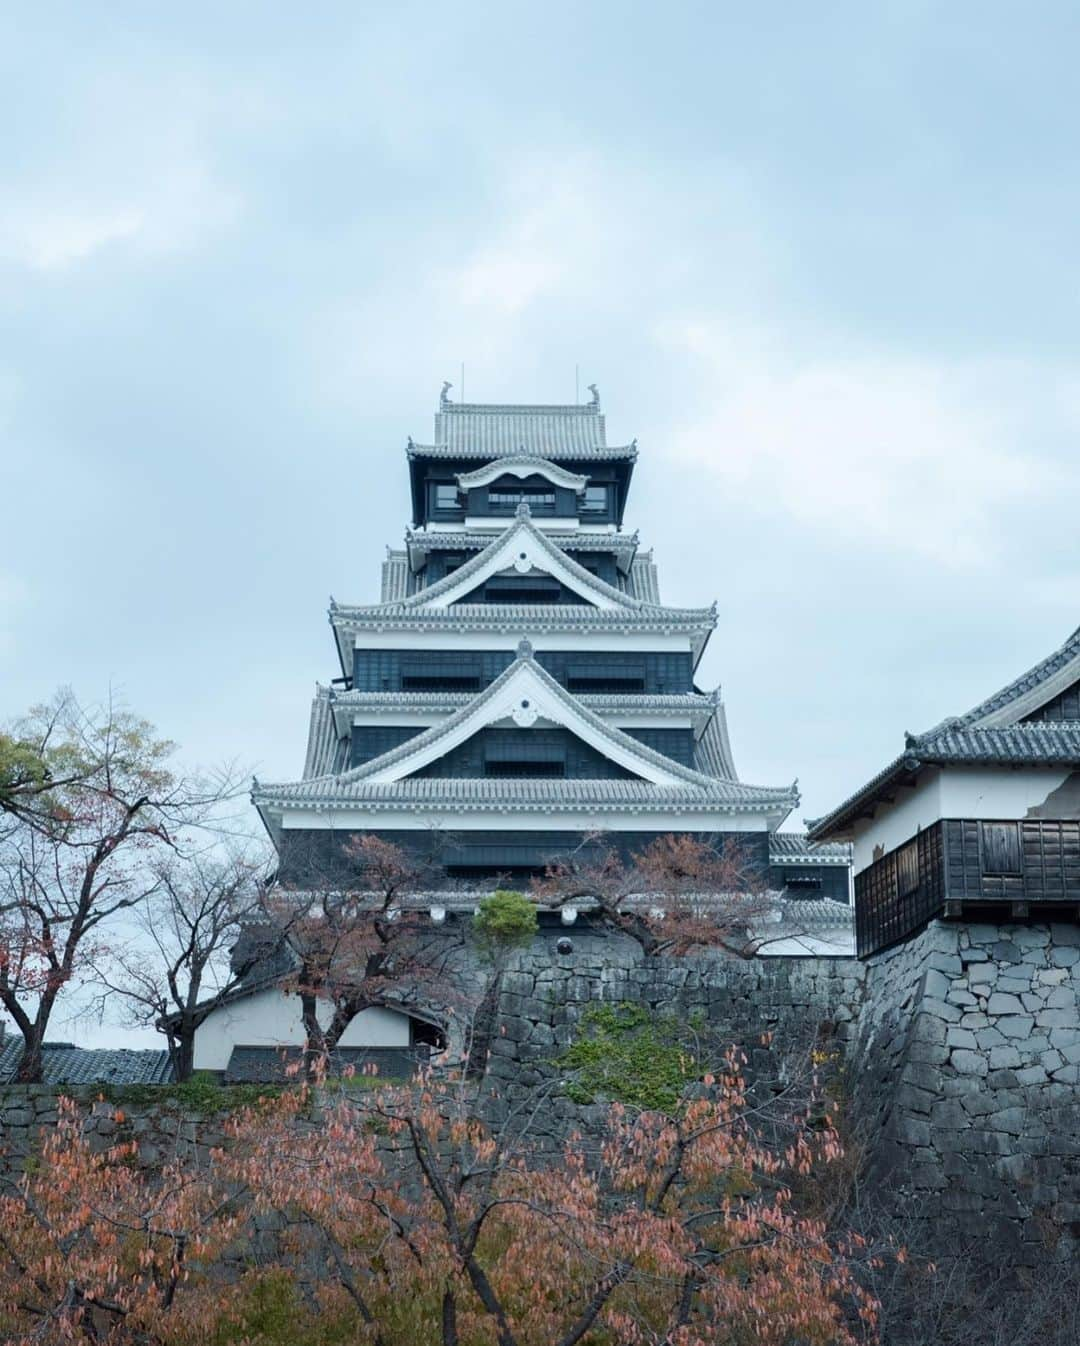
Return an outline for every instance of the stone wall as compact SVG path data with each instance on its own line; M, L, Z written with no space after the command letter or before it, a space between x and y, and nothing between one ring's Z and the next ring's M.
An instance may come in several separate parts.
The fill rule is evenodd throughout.
M19 1168L24 1157L31 1153L41 1132L58 1121L58 1094L72 1097L88 1115L85 1130L92 1151L104 1151L121 1139L138 1141L140 1162L154 1168L178 1152L204 1154L225 1141L222 1126L225 1115L191 1110L178 1103L168 1086L136 1086L132 1103L127 1102L123 1090L115 1091L116 1103L109 1097L113 1092L101 1086L0 1085L0 1167L9 1173ZM118 1107L125 1116L119 1128L114 1118ZM149 1097L160 1090L160 1100Z
M722 1041L745 1047L754 1063L764 1064L761 1036L772 1032L778 1043L819 1028L844 1049L851 1039L863 992L864 966L854 959L817 957L743 959L718 953L650 960L630 938L573 933L571 953L559 954L554 941L540 941L515 959L503 975L488 1075L509 1085L532 1086L551 1072L550 1061L568 1046L585 1010L598 1003L642 1005L660 1013L686 1016L699 1011Z
M935 922L920 936L867 962L866 1002L851 1047L857 1112L865 1130L875 1185L925 1226L926 1244L954 1249L979 1239L1006 1250L1016 1265L1036 1265L1054 1250L1065 1251L1080 1237L1080 927L1073 925L987 925Z
M750 1079L776 1073L777 1053L811 1033L844 1057L857 1132L866 1149L872 1189L921 1227L912 1238L943 1249L977 1239L1007 1250L1016 1266L1031 1265L1080 1242L1080 925L982 925L936 922L915 938L864 963L831 958L735 959L718 954L650 960L629 940L573 931L571 953L560 954L553 938L539 939L504 971L490 1037L488 1083L501 1100L558 1074L557 1060L591 1005L630 1003L672 1016L703 1015L716 1041L741 1045L750 1057ZM156 1162L178 1145L214 1143L221 1118L187 1116L165 1101L125 1108L145 1162ZM17 1162L35 1129L56 1121L54 1090L8 1087L0 1091L0 1144ZM542 1124L552 1141L583 1125L582 1110L565 1098L553 1097ZM112 1121L102 1105L92 1127L103 1147L113 1139ZM91 1107L97 1090L71 1090Z

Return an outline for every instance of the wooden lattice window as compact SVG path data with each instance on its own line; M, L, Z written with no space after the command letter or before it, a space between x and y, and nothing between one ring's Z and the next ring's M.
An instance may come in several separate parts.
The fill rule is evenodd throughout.
M903 898L917 891L920 882L919 871L919 842L917 837L898 850L896 860L897 896Z
M982 873L989 875L1018 875L1022 873L1022 858L1018 823L1012 822L985 822L981 824L982 842Z

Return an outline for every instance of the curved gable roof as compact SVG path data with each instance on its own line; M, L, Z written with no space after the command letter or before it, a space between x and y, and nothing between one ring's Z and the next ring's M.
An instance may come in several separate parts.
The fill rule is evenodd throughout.
M584 706L533 659L529 642L522 642L517 660L469 703L440 723L387 752L336 777L341 785L363 780L387 784L408 777L496 720L511 718L525 729L540 717L560 724L607 756L653 785L710 784L711 778L655 752Z
M556 578L597 608L647 612L651 606L593 575L532 523L529 507L523 503L511 525L460 567L438 581L392 604L371 605L368 610L374 612L383 607L392 607L401 612L418 612L449 607L492 575L509 568L519 569L523 573L536 568Z
M1014 724L1026 716L1036 711L1080 679L1080 628L1076 629L1061 647L965 714L944 721L930 732L935 733L950 727L998 728Z
M588 476L573 473L538 455L521 453L496 459L482 467L470 472L459 474L457 478L459 486L464 490L487 485L504 476L512 476L523 479L532 475L540 475L555 485L580 493L584 491L588 481Z

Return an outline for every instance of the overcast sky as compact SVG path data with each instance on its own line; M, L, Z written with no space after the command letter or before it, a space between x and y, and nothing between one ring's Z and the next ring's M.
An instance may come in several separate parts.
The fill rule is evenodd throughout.
M267 780L299 775L313 683L337 675L326 602L377 600L380 559L407 523L406 435L426 440L443 378L479 401L572 401L575 375L599 385L611 441L640 440L628 521L656 551L665 602L720 607L700 682L723 685L738 769L755 784L801 783L804 816L820 815L898 751L902 734L962 711L1059 644L1080 623L1080 256L1079 11L1073 3L692 4L592 3L55 5L35 0L0 12L1 186L0 203L0 684L7 715L69 682L88 701L115 687L199 763L239 757Z

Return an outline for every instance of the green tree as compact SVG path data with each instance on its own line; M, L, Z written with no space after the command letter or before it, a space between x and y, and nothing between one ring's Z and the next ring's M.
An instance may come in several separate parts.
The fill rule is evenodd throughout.
M480 900L473 922L479 945L486 957L497 966L501 966L507 956L516 949L526 947L536 934L538 927L536 905L520 892L500 889Z

